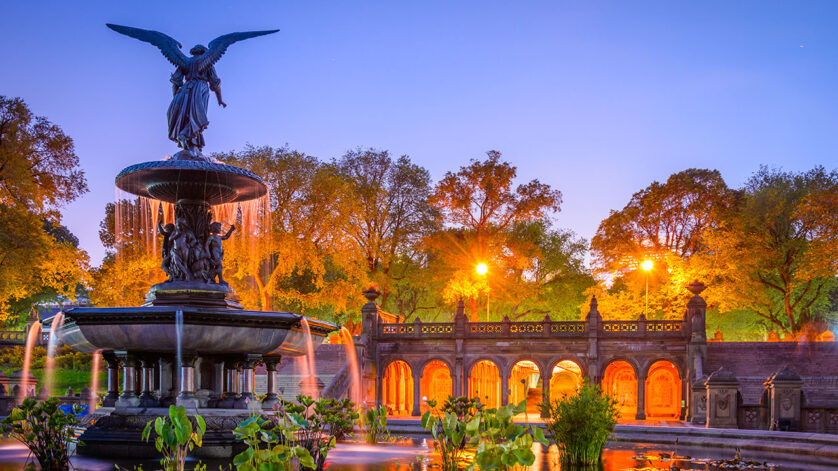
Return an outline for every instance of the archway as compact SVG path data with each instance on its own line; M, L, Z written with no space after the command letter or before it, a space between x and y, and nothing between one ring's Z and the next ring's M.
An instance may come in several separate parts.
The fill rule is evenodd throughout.
M582 384L583 379L581 369L579 365L573 361L569 360L563 360L556 364L552 371L549 388L549 396L551 401L558 400L566 396L575 395Z
M382 381L382 402L388 410L389 415L406 416L411 415L413 408L413 381L411 368L406 362L398 360L389 364L386 369Z
M679 373L675 365L668 361L657 361L649 369L645 386L645 392L646 414L647 418L665 418L676 419L680 417L681 411L682 384Z
M527 403L527 414L539 414L539 405L542 401L542 391L539 367L533 362L527 360L517 361L513 367L510 374L509 387L510 391L509 404L517 404L526 399Z
M632 420L636 417L637 409L637 381L634 369L630 364L624 361L615 361L608 365L603 376L603 389L605 393L614 396L618 402L618 409L623 420Z
M420 382L420 394L422 398L420 409L423 412L428 410L426 400L435 400L438 406L442 406L444 402L453 392L453 384L449 368L444 362L438 360L434 360L427 363L422 372L422 376Z
M488 360L482 360L473 365L469 373L468 388L468 396L471 398L478 398L483 405L489 408L496 408L500 407L501 397L501 382L499 369L496 364Z

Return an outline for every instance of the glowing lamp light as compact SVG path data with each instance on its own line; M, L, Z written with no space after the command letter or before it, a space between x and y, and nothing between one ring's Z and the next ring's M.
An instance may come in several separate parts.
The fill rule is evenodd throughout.
M476 270L477 274L481 275L486 275L488 271L488 267L486 263L480 263L476 266Z
M653 266L653 261L651 260L646 260L642 262L640 266L644 271L648 271L652 270Z

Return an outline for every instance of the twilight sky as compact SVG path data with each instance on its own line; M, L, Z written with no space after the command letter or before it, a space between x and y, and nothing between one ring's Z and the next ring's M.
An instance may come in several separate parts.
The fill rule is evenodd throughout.
M160 159L178 149L167 138L165 114L171 97L168 77L173 68L153 46L117 34L103 26L108 22L162 31L179 40L185 49L228 32L280 28L278 34L232 45L217 67L228 108L218 109L211 99L205 152L237 150L247 145L284 145L329 160L356 146L389 149L394 155L407 154L437 178L494 148L517 167L521 181L537 178L564 192L564 205L555 222L589 239L609 210L622 208L635 191L688 167L717 168L730 186L740 186L760 164L794 170L838 164L838 1L695 1L389 2L238 2L228 1L47 2L35 1L4 2L0 16L0 95L23 97L36 114L46 116L74 138L91 191L65 209L65 221L97 264L104 252L96 234L105 203L114 199L113 177L129 164Z

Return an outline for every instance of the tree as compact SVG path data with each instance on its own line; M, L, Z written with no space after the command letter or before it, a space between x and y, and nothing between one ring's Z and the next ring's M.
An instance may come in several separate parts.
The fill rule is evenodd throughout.
M728 187L717 170L697 169L692 168L671 175L665 183L653 182L646 188L634 194L626 206L620 211L613 211L600 224L591 244L592 261L595 272L602 281L611 283L610 288L600 287L592 291L598 293L602 313L617 318L634 318L642 311L647 278L649 283L649 302L651 311L661 311L669 316L680 316L688 295L684 286L695 279L711 282L709 273L702 270L708 267L693 260L696 255L705 254L708 250L704 237L705 231L718 225L720 216L741 198L741 193ZM639 264L647 259L654 260L653 272L647 273L639 269Z
M838 172L818 167L803 173L784 172L763 167L746 183L744 201L728 213L719 227L708 232L708 243L714 255L708 262L719 266L725 274L713 288L722 294L716 296L723 301L723 307L747 309L755 313L764 324L793 335L811 327L822 329L824 320L820 315L829 301L828 296L835 287L838 270L838 260L835 256L838 242L838 228L833 223L838 207L834 194L838 188Z
M345 235L351 205L346 182L332 167L302 153L285 148L249 147L243 151L215 155L222 161L246 168L261 176L268 187L268 213L262 221L267 224L254 240L259 243L255 248L241 235L228 245L225 264L229 274L224 274L243 299L243 303L264 310L283 308L323 317L340 315L361 302L360 295L364 281L364 273L359 254ZM249 293L256 293L256 298L249 298Z
M426 243L436 264L442 265L438 272L449 281L445 290L447 301L453 301L459 297L469 299L472 318L476 318L476 300L484 290L490 291L493 298L500 300L517 296L510 284L518 283L523 273L531 267L533 257L525 255L533 249L531 242L514 238L513 226L543 219L560 210L561 193L536 180L520 185L513 189L513 182L517 174L517 168L502 160L499 151L488 151L486 161L472 160L469 166L461 167L457 173L448 172L436 186L428 202L440 212L448 230L428 238ZM480 262L487 263L491 268L487 278L475 277L474 268ZM485 290L480 286L487 283Z
M368 276L377 283L382 293L380 304L386 305L395 282L404 278L421 256L418 252L422 238L438 228L438 217L434 208L427 204L431 191L430 175L426 169L412 163L408 156L402 156L394 161L387 151L365 150L358 149L347 153L333 164L346 183L351 203L351 211L346 231L366 261Z
M42 117L34 116L22 99L0 96L0 315L5 321L11 314L10 305L45 292L53 293L57 296L73 296L80 281L84 279L87 256L61 226L59 209L88 190L84 174L78 167L79 160L74 151L73 141L59 127Z

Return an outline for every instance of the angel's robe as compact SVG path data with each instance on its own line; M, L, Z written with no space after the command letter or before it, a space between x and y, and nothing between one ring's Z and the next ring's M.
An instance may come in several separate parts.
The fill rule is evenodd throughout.
M207 111L210 91L215 91L220 84L220 80L216 74L214 67L210 66L204 70L198 70L198 62L191 57L186 67L179 67L172 75L170 80L175 85L176 90L168 110L168 131L169 139L176 142L185 149L202 149L205 143L202 133L208 126Z

